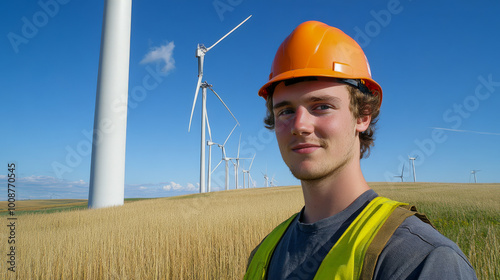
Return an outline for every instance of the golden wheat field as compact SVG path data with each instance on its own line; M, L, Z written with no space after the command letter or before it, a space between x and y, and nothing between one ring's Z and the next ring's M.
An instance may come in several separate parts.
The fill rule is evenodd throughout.
M5 268L7 256L3 254L0 278L7 279L241 279L244 274L249 254L260 241L279 223L301 209L303 202L300 186L225 191L213 193L154 199L131 202L119 207L93 210L76 210L45 214L27 214L18 216L16 231L16 272L12 273ZM500 279L500 184L374 183L370 185L381 195L416 205L420 211L426 213L441 232L459 244L475 268L479 279ZM8 230L4 227L0 234L2 252L8 248L7 240Z

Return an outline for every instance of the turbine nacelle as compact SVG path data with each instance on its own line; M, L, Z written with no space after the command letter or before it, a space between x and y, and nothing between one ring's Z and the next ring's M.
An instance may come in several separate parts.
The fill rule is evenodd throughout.
M197 46L196 53L196 57L203 57L208 51L208 49L202 44L198 44Z
M216 143L209 140L208 142L207 140L207 145L209 146L216 145L220 145Z

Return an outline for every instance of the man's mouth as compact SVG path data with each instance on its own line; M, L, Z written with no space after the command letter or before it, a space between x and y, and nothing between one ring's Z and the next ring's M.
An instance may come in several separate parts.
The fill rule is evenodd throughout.
M298 144L292 147L292 151L297 152L295 153L306 154L311 153L320 148L321 146L316 144L306 143L300 143L302 144Z

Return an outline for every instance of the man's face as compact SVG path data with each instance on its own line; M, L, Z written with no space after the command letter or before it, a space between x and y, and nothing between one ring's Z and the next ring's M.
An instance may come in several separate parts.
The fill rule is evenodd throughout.
M346 85L325 80L306 81L286 86L282 82L275 88L273 96L273 110L275 117L275 132L283 159L295 177L301 180L313 180L320 179L338 172L352 160L359 160L360 148L358 132L363 131L368 127L366 122L355 120L349 108L350 98Z

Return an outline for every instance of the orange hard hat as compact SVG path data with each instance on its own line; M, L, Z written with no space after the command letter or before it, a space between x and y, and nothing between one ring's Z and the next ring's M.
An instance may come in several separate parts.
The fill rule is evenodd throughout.
M268 82L260 89L258 94L266 99L278 82L294 78L305 77L329 77L347 80L349 84L353 84L353 81L360 81L360 86L368 89L371 94L378 95L381 104L382 98L382 90L379 84L372 79L369 65L366 57L363 51L356 41L338 29L317 21L308 21L299 25L282 43L276 53L271 69Z

